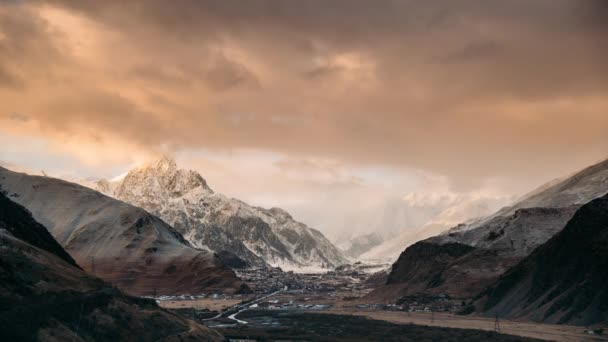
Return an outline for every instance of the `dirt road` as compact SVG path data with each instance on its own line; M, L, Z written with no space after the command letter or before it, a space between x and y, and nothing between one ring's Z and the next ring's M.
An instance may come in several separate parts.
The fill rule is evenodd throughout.
M495 330L495 320L490 318L471 316L462 316L443 313L411 313L396 311L386 311L358 310L354 308L342 308L336 307L322 313L331 314L344 314L361 316L396 323L410 323L418 325L434 326L469 329L491 330ZM572 341L608 341L608 338L590 335L585 332L585 327L542 324L501 320L499 322L501 333L561 342Z

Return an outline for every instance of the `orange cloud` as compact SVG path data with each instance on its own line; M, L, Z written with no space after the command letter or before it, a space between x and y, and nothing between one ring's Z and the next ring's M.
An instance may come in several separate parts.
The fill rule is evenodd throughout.
M311 156L349 163L412 167L447 175L456 187L473 188L482 180L500 175L531 183L578 168L604 156L608 146L608 106L607 7L603 1L545 0L484 1L472 0L409 2L405 1L249 1L144 1L52 1L4 2L0 7L0 131L43 136L61 146L89 163L101 155L122 155L115 160L166 150L253 148L301 157ZM28 125L18 124L15 114L28 118Z

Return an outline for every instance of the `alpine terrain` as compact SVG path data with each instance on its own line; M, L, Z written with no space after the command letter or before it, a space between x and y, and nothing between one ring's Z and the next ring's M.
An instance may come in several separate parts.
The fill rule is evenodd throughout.
M288 270L304 268L333 268L347 262L346 257L322 233L295 220L284 210L277 208L266 209L249 205L245 202L227 197L212 190L202 176L196 172L178 168L175 161L167 156L161 159L132 170L123 178L114 182L99 180L97 189L115 198L145 209L161 218L176 229L196 248L219 252L231 252L251 265L256 266L270 265Z
M406 296L419 294L446 295L456 298L470 299L474 297L494 282L507 271L564 228L575 213L583 204L602 196L608 192L608 160L585 169L566 179L540 188L513 205L499 210L496 214L469 224L460 225L440 235L416 243L405 249L393 266L386 285L372 292L369 297L388 301L394 301Z
M144 210L116 200L88 188L61 180L42 176L32 176L0 168L0 188L9 198L27 208L36 220L45 226L53 236L76 261L86 271L134 295L171 294L194 294L225 291L230 292L248 290L229 267L224 265L219 258L212 253L195 249L177 231L160 219Z
M468 198L465 196L453 198L450 204L422 225L405 230L399 234L388 239L382 243L372 248L360 256L361 259L394 262L405 248L417 242L439 234L450 228L462 223L472 223L477 221L482 218L491 214L505 204L505 198Z
M522 318L553 323L585 325L608 322L608 255L608 195L594 200L580 208L562 231L538 248L521 262L510 270L486 291L477 303L479 308L488 315L515 318Z

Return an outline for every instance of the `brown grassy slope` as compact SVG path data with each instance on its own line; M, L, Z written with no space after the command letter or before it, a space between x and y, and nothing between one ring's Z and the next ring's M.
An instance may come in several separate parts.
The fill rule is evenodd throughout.
M27 208L36 220L42 224L83 269L111 283L128 293L135 295L168 294L194 294L214 292L236 292L243 286L232 270L225 266L213 253L193 249L177 231L160 219L141 209L103 195L93 190L71 183L57 179L27 175L0 168L0 186L11 199Z
M154 301L130 297L97 278L88 275L74 264L48 233L44 234L40 226L25 209L0 194L0 341L66 341L178 341L182 340L201 341L220 341L224 339L218 333L159 308Z

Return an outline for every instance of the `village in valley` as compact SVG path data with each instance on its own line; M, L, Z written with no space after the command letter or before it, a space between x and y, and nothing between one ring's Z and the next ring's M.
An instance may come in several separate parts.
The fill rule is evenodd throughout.
M189 316L208 323L210 318L214 317L221 320L222 324L231 323L237 324L236 320L223 319L236 311L253 310L289 310L312 311L343 310L368 311L396 311L425 313L438 312L457 313L463 310L464 303L457 300L451 300L448 295L440 294L436 296L406 297L395 304L370 302L365 297L377 286L376 282L385 280L390 268L385 264L366 264L359 262L340 266L331 271L320 273L296 273L292 271L285 272L278 267L262 268L249 268L237 270L237 274L254 290L251 294L225 294L219 293L172 296L162 296L155 298L159 304L164 307L190 313Z

